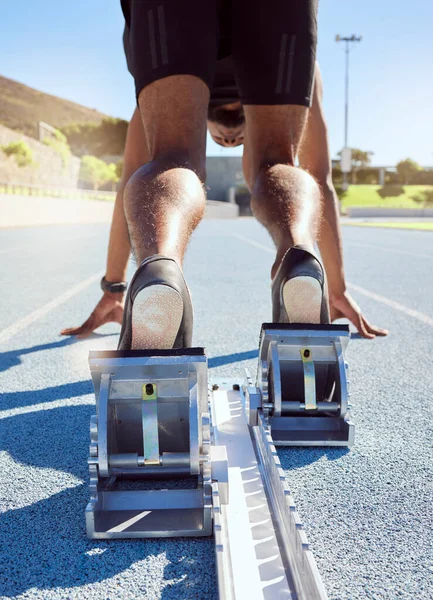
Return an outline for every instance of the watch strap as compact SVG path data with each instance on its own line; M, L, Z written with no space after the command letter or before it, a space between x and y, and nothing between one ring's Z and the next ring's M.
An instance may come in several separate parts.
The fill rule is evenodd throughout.
M101 281L101 288L104 292L117 293L123 293L126 291L127 287L127 282L111 282L106 280L105 276L104 276Z

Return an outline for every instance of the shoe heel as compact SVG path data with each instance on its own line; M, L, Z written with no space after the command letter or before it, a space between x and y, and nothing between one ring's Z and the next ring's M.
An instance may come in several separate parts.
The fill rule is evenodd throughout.
M320 283L317 279L307 276L299 276L288 280L284 285L282 291L282 298L287 315L290 323L303 323L320 324L321 320L322 290Z
M184 307L181 295L174 289L166 285L151 285L141 290L134 299L132 310L132 342L131 349L168 349L172 348L179 331L183 316Z

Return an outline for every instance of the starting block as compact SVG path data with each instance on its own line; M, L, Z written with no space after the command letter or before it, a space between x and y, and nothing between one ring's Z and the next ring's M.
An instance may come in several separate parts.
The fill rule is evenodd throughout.
M348 365L343 356L350 338L349 326L343 325L318 325L274 324L263 324L261 332L257 378L254 387L250 377L244 386L249 414L249 425L256 425L260 409L271 432L274 444L278 446L351 446L354 441L354 426L349 417L349 382L347 378Z
M87 534L91 538L201 536L212 535L212 480L219 481L221 503L228 503L227 462L224 448L210 445L210 420L208 405L207 360L202 348L165 351L91 352L89 360L96 398L97 415L91 419L91 438L89 463L91 499L86 509ZM161 489L161 480L174 480L181 478L186 488Z
M350 446L354 440L354 426L349 417L347 365L343 356L350 338L349 327L340 325L262 324L256 382L248 374L243 386L234 380L208 382L207 359L203 348L164 350L90 352L89 361L96 399L96 415L91 418L89 467L90 477L90 500L86 508L87 534L91 539L214 536L220 600L266 599L270 580L275 596L308 600L326 600L327 596L274 446Z

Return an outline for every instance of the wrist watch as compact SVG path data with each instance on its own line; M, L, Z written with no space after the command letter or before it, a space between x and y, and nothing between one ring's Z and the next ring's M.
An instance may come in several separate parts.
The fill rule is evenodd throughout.
M106 280L104 275L101 281L101 288L104 292L119 293L123 293L126 291L127 287L127 282L110 282Z

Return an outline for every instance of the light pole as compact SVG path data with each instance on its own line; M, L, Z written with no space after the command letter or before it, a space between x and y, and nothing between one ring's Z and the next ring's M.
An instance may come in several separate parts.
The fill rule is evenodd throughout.
M346 56L345 65L345 122L344 145L342 156L343 185L343 189L347 189L347 174L350 170L350 166L351 158L348 146L348 113L349 91L349 64L350 42L359 42L362 40L362 36L357 36L353 35L349 37L342 37L337 34L335 38L336 42L345 42L345 52Z

